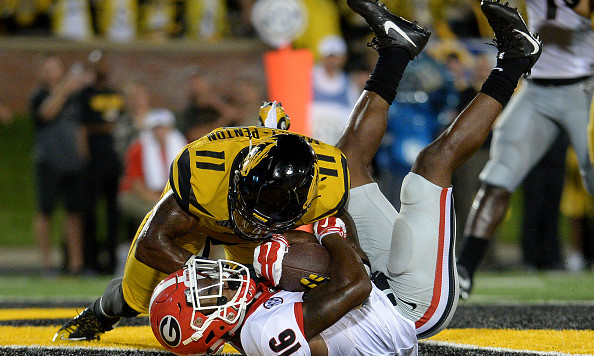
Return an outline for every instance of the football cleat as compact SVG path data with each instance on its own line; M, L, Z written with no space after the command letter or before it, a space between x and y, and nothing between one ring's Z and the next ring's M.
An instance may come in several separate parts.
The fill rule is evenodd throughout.
M530 65L526 74L529 74L532 67L539 57L542 51L542 43L537 35L530 33L526 24L517 9L510 7L507 2L504 4L499 1L483 0L481 3L481 8L494 32L496 38L493 42L498 51L498 59L526 57L530 60Z
M350 8L364 18L376 36L371 42L371 46L375 48L396 47L401 47L407 50L412 58L416 57L426 45L431 33L427 30L422 28L415 22L411 22L393 14L386 8L384 4L379 3L375 0L347 0L347 3Z
M101 334L114 328L121 318L109 318L105 317L101 318L93 312L93 305L88 307L77 316L62 326L54 336L53 341L60 340L80 341L99 340Z
M457 265L458 276L459 290L459 295L460 299L466 300L469 298L472 287L472 279L466 269L466 268L460 265Z

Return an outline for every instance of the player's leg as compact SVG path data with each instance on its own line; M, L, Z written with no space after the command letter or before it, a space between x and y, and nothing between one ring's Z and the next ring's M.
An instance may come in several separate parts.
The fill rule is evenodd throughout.
M83 229L84 227L83 216L85 208L84 189L84 178L82 174L74 174L69 176L65 179L63 188L64 198L64 202L67 213L65 221L64 231L68 244L69 268L71 272L81 272L84 266L83 255Z
M562 125L566 130L570 139L570 143L574 150L578 159L580 174L581 174L584 186L591 195L594 194L594 171L588 147L589 143L588 133L590 111L593 100L592 88L588 89L584 83L580 83L554 88L559 92L559 96L563 97L566 104L566 110L564 110Z
M559 128L540 107L549 107L541 101L550 99L548 92L526 82L518 93L514 95L498 119L494 127L489 160L480 174L481 186L469 213L464 234L464 243L458 261L458 271L460 278L460 296L464 299L468 297L471 290L475 270L483 259L489 244L506 213L512 193L532 168L548 150L559 134Z
M456 308L458 297L458 286L454 255L455 233L455 219L452 202L451 173L480 147L486 138L493 123L510 98L521 75L529 70L538 57L541 49L540 43L529 33L525 24L516 10L498 2L483 1L481 8L495 32L499 52L496 69L492 71L478 95L445 132L419 154L411 172L404 179L401 195L402 207L394 225L387 277L390 286L398 302L397 306L402 313L415 322L419 338L426 338L437 333L447 326ZM524 32L527 37L516 35L517 31Z
M347 157L351 179L351 187L356 187L373 181L367 170L377 151L386 129L388 108L395 98L398 85L406 67L411 59L421 52L428 40L430 33L413 23L392 14L383 5L379 5L373 0L348 0L348 5L365 19L375 34L372 44L378 51L379 57L373 72L352 112L345 129L337 145Z
M347 157L351 181L350 199L347 209L355 222L361 248L367 253L373 270L385 270L390 243L389 231L391 231L397 212L381 192L368 171L369 166L378 148L386 129L388 108L395 98L397 86L409 61L423 49L430 34L419 26L396 16L374 1L364 0L351 0L347 3L353 10L365 18L376 36L373 42L376 46L379 54L379 59L373 72L366 84L365 89L352 112L346 127L337 145Z
M53 266L51 258L51 244L52 216L57 202L59 198L58 189L59 184L57 175L52 173L51 169L44 164L37 162L35 166L36 191L37 205L37 214L35 220L35 233L39 251L39 257L43 268L45 272L50 273Z

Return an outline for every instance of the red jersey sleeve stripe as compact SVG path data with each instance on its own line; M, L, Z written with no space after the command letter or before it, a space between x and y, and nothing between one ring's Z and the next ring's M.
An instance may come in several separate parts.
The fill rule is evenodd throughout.
M444 239L446 220L446 205L448 192L448 188L442 188L440 199L440 210L439 233L439 240L437 260L435 274L434 289L431 304L423 316L418 320L415 323L416 328L418 328L426 323L433 315L439 303L441 295L442 273L444 243Z

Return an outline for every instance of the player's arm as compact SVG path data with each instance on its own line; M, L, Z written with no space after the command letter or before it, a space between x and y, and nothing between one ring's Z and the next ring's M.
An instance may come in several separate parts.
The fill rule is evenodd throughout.
M331 258L330 277L329 281L309 291L302 304L304 333L307 340L311 340L322 331L330 326L351 310L361 305L370 294L372 286L368 275L360 258L353 248L345 240L339 233L332 232L325 234L318 234L321 244L327 248Z
M161 199L154 208L150 218L146 222L144 227L137 240L137 244L135 256L139 261L159 271L169 274L181 269L186 261L192 256L192 253L175 244L175 238L192 234L199 220L195 217L184 211L178 204L171 191L168 191Z
M71 94L81 89L92 81L92 77L89 76L89 73L69 73L50 93L50 95L42 102L38 112L39 115L42 120L48 122L54 120L62 109Z
M370 268L370 264L369 259L364 251L361 249L355 224L352 218L348 212L344 207L335 216L339 218L346 224L346 239L350 245L360 257L364 264Z

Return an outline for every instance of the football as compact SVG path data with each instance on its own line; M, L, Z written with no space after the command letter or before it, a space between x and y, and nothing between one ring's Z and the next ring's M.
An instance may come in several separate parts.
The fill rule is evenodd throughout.
M291 233L283 233L291 243L282 263L282 273L279 285L282 289L290 291L301 292L309 289L300 282L302 278L308 278L312 273L324 277L329 278L330 257L326 248L318 243L313 234L300 231L298 233L299 241L292 239ZM311 235L311 239L306 236L305 234Z

